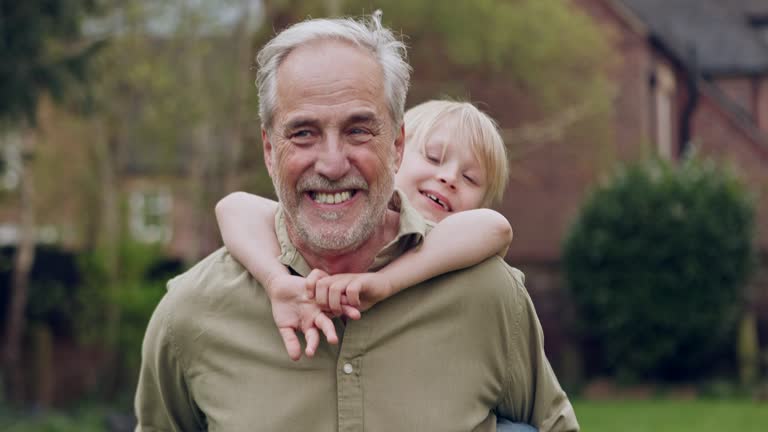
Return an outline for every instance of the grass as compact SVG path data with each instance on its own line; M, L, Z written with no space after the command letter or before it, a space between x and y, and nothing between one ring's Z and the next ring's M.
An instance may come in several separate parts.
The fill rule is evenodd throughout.
M688 401L656 399L652 400L608 401L596 401L576 400L574 404L583 432L685 432L689 431L704 432L722 432L726 431L753 432L768 432L768 402L756 402L748 400L696 400ZM107 410L97 407L88 407L72 412L52 412L38 416L14 416L0 408L0 429L4 432L93 432L106 430L105 417Z
M574 405L582 430L586 432L606 432L610 431L635 432L685 432L689 431L708 432L738 431L743 432L768 432L768 402L757 402L749 400L693 400L689 401L671 400L613 401L594 401L576 400Z
M12 412L0 408L0 431L7 432L101 432L106 430L105 411L98 408L89 407L70 412L66 411L52 411L36 414Z

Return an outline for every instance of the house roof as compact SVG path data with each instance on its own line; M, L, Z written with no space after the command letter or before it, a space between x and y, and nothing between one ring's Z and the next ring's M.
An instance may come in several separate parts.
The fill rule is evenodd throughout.
M749 16L755 17L768 16L768 3L764 0L730 0L731 7L733 7Z
M750 19L768 17L768 0L729 0L725 2L721 0L618 0L647 25L653 38L680 61L690 65L693 56L699 71L706 75L765 75L768 71L768 28L763 28L764 34L750 23Z

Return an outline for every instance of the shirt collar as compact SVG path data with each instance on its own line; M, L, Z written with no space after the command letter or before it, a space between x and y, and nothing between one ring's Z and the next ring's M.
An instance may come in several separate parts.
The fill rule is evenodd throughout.
M389 209L400 213L398 233L395 238L382 248L376 256L369 270L375 271L385 266L408 250L420 244L431 226L410 204L402 191L396 189L389 203ZM288 235L283 207L279 206L275 216L275 226L277 238L281 249L281 254L278 258L280 262L287 266L300 275L306 277L312 270L307 263L304 258L291 242Z

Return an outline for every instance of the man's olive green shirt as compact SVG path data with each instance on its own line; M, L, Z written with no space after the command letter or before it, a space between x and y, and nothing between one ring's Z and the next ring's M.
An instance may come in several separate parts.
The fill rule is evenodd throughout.
M520 274L497 256L467 269L446 274L410 288L372 307L359 321L335 322L342 342L337 346L322 342L314 358L291 362L273 320L269 299L261 285L223 248L169 282L168 291L151 317L144 341L141 372L136 397L137 431L361 431L372 432L411 431L496 431L496 414L536 426L541 431L578 431L576 417L544 354L542 330ZM372 268L379 268L422 241L428 227L422 217L402 199L399 234L377 257ZM288 238L282 214L278 213L276 229L282 250L281 261L304 277L311 270Z

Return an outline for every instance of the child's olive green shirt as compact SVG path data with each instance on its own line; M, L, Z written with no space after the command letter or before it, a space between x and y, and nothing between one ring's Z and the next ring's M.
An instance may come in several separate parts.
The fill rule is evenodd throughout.
M578 431L576 417L544 354L542 330L520 274L497 256L465 270L449 273L410 288L374 306L358 321L336 322L341 341L338 347L322 342L314 358L290 361L272 318L270 303L264 288L223 248L168 283L168 291L151 317L144 341L141 371L135 402L140 431L361 431L372 432L411 431L495 431L495 413L536 426L542 431ZM379 254L372 268L380 267L422 241L428 227L420 215L402 199L399 235ZM288 239L282 214L278 212L276 226L283 253L280 260L304 277L311 270Z

